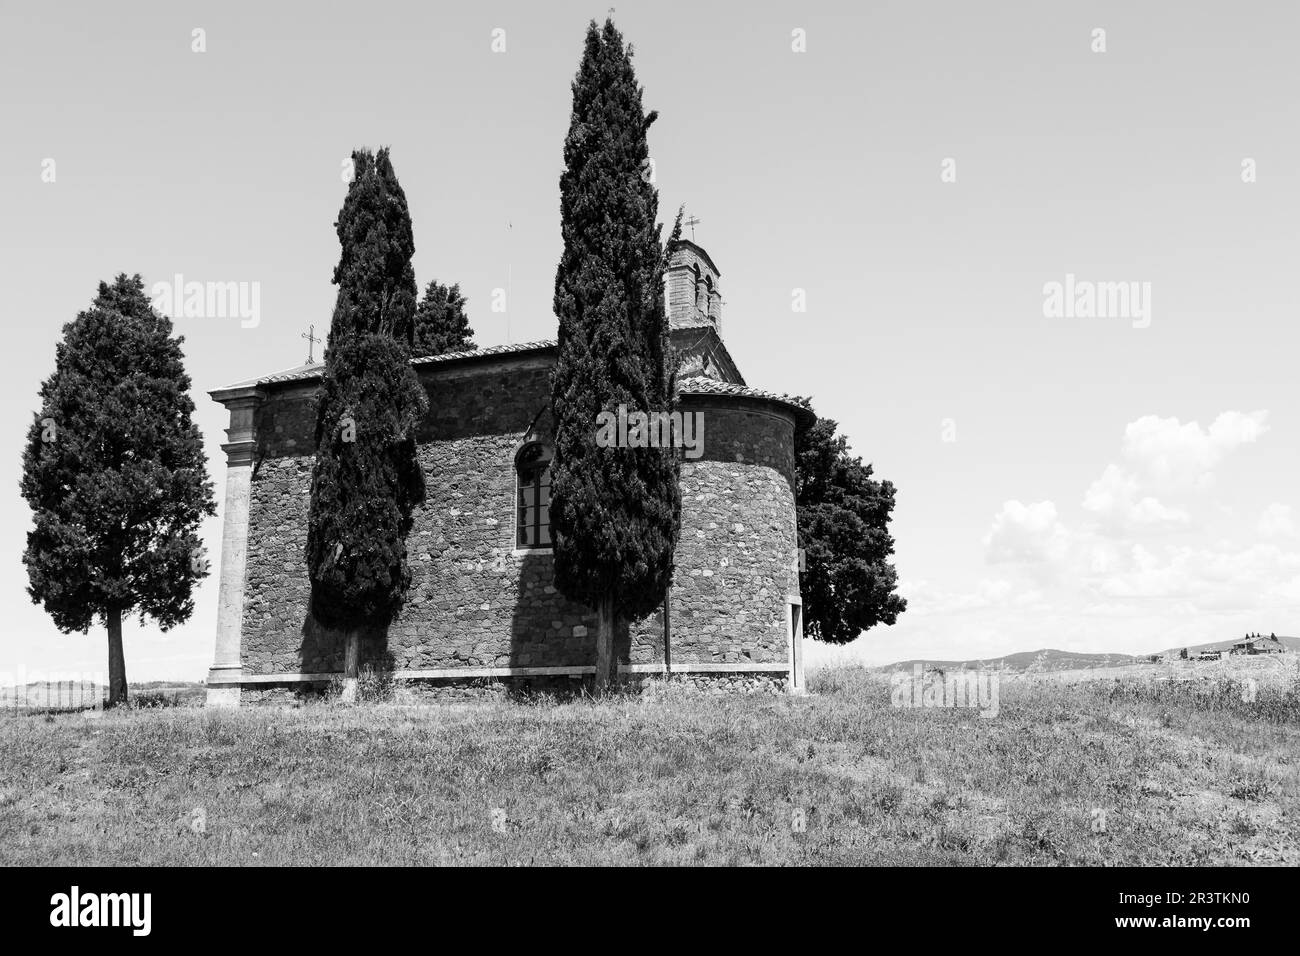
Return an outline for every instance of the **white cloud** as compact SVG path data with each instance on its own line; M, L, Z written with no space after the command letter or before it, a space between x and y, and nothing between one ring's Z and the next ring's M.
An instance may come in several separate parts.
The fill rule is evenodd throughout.
M1105 598L1139 600L1185 601L1200 609L1245 610L1265 604L1291 604L1300 591L1295 585L1300 572L1300 554L1283 550L1272 544L1257 544L1247 548L1235 549L1224 547L1182 547L1165 549L1158 553L1135 543L1126 566L1089 582Z
M1002 509L995 517L991 528L984 540L987 558L990 563L1012 563L1045 566L1057 564L1066 558L1070 545L1070 535L1058 519L1056 507L1050 500L1026 505L1015 499L1004 503Z
M1266 508L1259 519L1258 526L1259 533L1266 538L1279 537L1295 537L1297 528L1292 507L1277 503L1273 503Z
M1196 422L1182 423L1177 419L1147 415L1127 424L1122 448L1123 464L1108 464L1102 475L1086 490L1082 506L1100 522L1101 531L1121 536L1137 528L1188 527L1192 517L1186 508L1162 502L1164 496L1186 497L1213 486L1214 471L1228 453L1242 445L1254 442L1267 431L1267 410L1248 413L1230 411L1220 414L1206 430Z
M1267 411L1259 410L1250 414L1230 410L1219 415L1206 431L1196 421L1183 424L1176 418L1162 418L1152 415L1145 416L1129 424L1125 431L1123 454L1144 487L1168 488L1207 487L1213 480L1213 471L1228 452L1243 444L1253 443L1267 431Z
M908 600L908 615L918 616L929 615L940 615L1002 607L1025 607L1041 601L1042 595L1037 589L1021 587L1010 579L982 579L971 592L950 592L936 588L927 581L909 582L900 582L898 592Z
M1122 528L1134 525L1188 524L1191 516L1183 509L1166 506L1153 496L1140 494L1138 478L1112 463L1086 491L1083 504L1084 508L1100 518Z

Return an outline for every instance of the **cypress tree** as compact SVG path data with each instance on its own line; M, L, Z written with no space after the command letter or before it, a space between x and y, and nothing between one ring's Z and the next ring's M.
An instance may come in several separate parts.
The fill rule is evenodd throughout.
M613 674L613 633L622 622L645 616L659 606L671 577L680 521L677 457L670 448L600 447L596 441L596 416L625 404L629 413L669 411L676 381L668 350L662 279L667 263L658 222L658 191L649 179L647 131L658 115L645 113L631 61L632 52L608 18L602 30L593 20L587 31L583 58L572 87L573 106L560 183L563 250L555 282L554 310L559 320L559 355L551 380L555 438L550 509L556 587L569 598L593 608L597 617L596 690L607 688Z
M197 532L200 519L216 513L200 432L192 422L191 382L183 366L182 337L172 337L172 322L152 308L140 276L118 275L111 286L101 281L93 305L64 327L53 374L40 387L41 407L28 431L20 490L36 516L24 556L32 602L43 605L61 632L86 632L97 619L106 626L108 639L109 707L127 702L128 695L122 639L122 615L135 611L154 619L163 631L188 619L193 610L192 586L208 573Z
M412 354L418 357L446 354L477 349L473 339L474 334L465 311L466 301L461 292L458 284L447 287L434 280L429 283L415 313L415 342Z
M373 157L367 149L353 152L355 174L336 224L342 251L333 279L339 288L317 400L316 451L308 529L307 558L312 590L312 614L319 623L345 633L345 698L354 698L363 629L386 627L403 606L410 579L405 540L413 523L413 508L423 500L424 480L416 455L416 429L427 411L428 398L409 363L417 291L411 261L414 245L408 208L385 148Z
M412 259L414 252L413 230L408 205L391 163L387 147L374 154L363 148L352 153L354 175L335 225L342 252L332 280L339 288L329 336L330 345L338 334L368 332L386 335L409 346L412 342L417 291Z

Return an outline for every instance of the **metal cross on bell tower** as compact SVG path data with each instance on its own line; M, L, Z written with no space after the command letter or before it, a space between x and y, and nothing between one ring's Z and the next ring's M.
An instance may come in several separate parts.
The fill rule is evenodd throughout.
M314 355L314 344L322 341L321 339L314 336L314 325L309 325L309 333L303 333L300 337L308 340L309 344L309 353L307 359L306 364L315 364Z

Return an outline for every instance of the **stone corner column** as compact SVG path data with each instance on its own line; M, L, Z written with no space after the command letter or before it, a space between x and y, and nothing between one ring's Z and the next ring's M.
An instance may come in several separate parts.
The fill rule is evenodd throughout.
M212 392L212 397L226 406L231 413L230 426L226 431L229 441L221 446L227 457L227 465L218 603L218 613L213 664L208 674L206 705L210 707L238 707L241 699L242 665L241 650L252 469L256 446L255 412L264 395L253 386Z

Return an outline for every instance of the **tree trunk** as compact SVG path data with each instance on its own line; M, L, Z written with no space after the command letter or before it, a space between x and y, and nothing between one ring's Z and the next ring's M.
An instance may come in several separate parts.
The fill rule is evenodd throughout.
M359 668L360 634L358 630L354 629L347 632L345 642L345 661L343 687L340 699L345 703L355 703L357 696L357 691Z
M663 632L664 654L664 672L666 677L671 674L671 620L670 615L671 593L671 584L666 587L663 605Z
M613 596L606 596L601 599L597 607L596 664L594 679L594 692L601 695L609 688L613 674L614 610Z
M106 620L108 639L109 687L108 708L126 704L128 700L128 692L125 668L122 634L122 614L120 609L112 609L106 613Z

